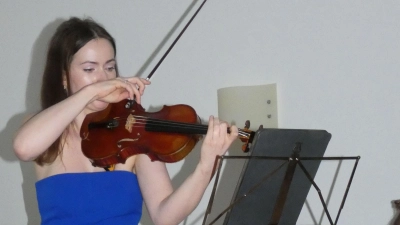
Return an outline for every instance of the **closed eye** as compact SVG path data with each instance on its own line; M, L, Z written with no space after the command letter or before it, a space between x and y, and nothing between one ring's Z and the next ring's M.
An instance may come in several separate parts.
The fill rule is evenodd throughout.
M83 70L86 72L92 72L95 70L92 68L84 68Z
M116 69L115 68L114 66L111 66L106 68L107 72L112 72Z

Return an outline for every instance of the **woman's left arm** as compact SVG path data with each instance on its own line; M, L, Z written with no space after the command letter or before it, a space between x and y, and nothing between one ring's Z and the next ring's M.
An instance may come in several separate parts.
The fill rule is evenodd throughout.
M184 220L198 205L212 177L214 163L217 155L224 155L227 150L233 141L237 138L238 130L235 125L230 128L231 132L227 133L227 124L218 120L217 118L210 117L207 133L203 142L200 161L195 170L182 184L179 188L174 191L172 186L171 181L164 163L160 162L152 162L147 155L138 155L135 167L143 197L146 205L154 224L177 224Z

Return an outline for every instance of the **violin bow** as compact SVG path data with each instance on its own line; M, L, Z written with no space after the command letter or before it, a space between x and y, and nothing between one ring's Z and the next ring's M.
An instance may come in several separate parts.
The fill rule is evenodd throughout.
M149 74L146 79L146 80L150 80L153 75L160 65L161 64L172 49L183 34L194 19L197 15L198 13L206 2L208 0L204 0L191 18L187 23L185 26L171 45L167 50L159 61Z

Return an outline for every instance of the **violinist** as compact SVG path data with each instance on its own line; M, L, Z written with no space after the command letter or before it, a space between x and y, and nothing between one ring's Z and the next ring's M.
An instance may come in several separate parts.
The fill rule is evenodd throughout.
M238 135L238 128L232 125L227 133L227 124L214 117L209 118L208 130L201 147L201 157L193 173L174 191L165 164L159 161L153 161L145 154L132 155L123 163L116 164L113 170L108 172L100 167L94 167L82 152L79 132L83 121L87 114L103 110L111 103L116 103L126 99L134 100L140 104L145 88L151 82L135 77L119 77L116 59L116 48L114 39L102 26L90 19L81 19L73 17L65 21L58 27L49 44L41 91L42 110L24 123L17 133L14 140L14 150L19 159L25 161L34 161L37 178L36 188L39 211L41 216L42 224L138 224L142 213L142 203L144 202L154 224L179 224L195 209L202 197L212 176L213 165L217 155L223 155Z

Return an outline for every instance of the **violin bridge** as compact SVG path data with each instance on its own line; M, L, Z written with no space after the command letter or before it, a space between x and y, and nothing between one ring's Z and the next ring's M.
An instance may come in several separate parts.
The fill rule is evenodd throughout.
M133 124L137 121L136 120L132 114L131 114L127 117L126 121L125 128L129 133L132 133Z

